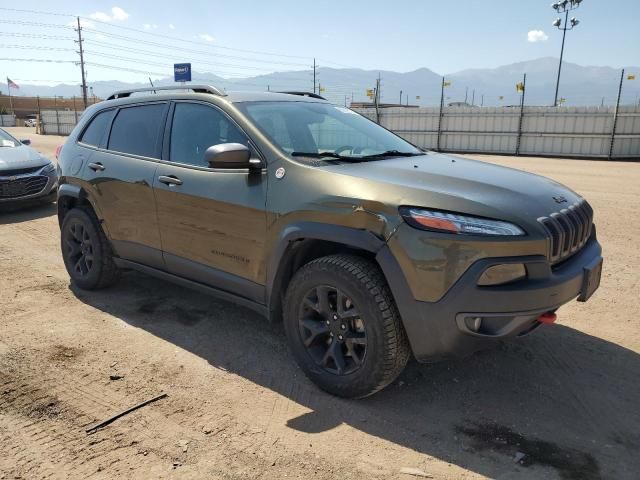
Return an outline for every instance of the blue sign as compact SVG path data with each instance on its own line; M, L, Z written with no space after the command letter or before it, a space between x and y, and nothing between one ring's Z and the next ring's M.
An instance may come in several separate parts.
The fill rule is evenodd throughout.
M191 63L181 63L179 64L174 64L174 82L182 82L191 81Z

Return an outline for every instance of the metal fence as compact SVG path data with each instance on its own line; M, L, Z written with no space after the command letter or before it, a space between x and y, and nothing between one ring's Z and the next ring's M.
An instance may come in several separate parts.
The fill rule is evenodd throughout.
M15 115L6 114L2 114L1 116L0 114L0 127L5 127L9 126L11 127L16 126L16 119Z
M422 148L452 152L576 157L623 158L640 158L640 106L620 106L616 115L615 107L488 107L444 107L441 112L439 107L417 108L380 108L377 114L374 107L354 109Z
M40 133L47 135L69 135L75 126L83 111L65 110L42 110L40 114Z
M620 106L616 116L615 107L493 107L444 107L441 112L438 107L416 108L393 107L376 110L372 107L354 109L422 148L451 152L572 157L619 158L640 158L640 106ZM83 112L64 110L41 110L41 134L69 135Z

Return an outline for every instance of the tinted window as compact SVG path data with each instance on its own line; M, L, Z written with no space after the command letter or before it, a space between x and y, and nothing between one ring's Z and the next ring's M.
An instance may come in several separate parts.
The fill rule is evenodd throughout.
M177 103L174 111L170 143L170 160L174 162L198 166L208 166L204 159L204 152L211 146L223 143L235 143L248 144L247 138L223 113L216 109L205 105L192 103Z
M161 126L163 122L163 114L166 104L154 104L148 105L124 108L120 110L115 119L112 127L109 142L108 149L121 152L150 157L156 157L156 148Z
M95 116L86 129L83 134L81 140L85 144L102 147L106 138L106 131L115 112L115 110L108 110L102 112Z

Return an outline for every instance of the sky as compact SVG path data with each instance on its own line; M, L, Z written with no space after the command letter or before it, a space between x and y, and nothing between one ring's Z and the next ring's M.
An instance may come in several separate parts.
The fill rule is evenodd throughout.
M73 38L78 34L68 26L76 14L83 17L87 69L89 81L105 80L144 81L150 71L152 78L172 75L171 63L191 60L194 70L207 71L230 77L250 76L271 71L309 69L315 56L320 66L390 70L404 72L426 67L440 74L452 73L469 68L489 68L520 61L559 55L561 34L551 23L557 15L550 6L551 0L480 0L436 1L284 0L254 1L250 0L158 2L154 1L52 1L34 0L27 3L0 2L0 74L24 83L56 83L60 81L77 81L79 71ZM640 0L584 0L572 14L581 23L567 35L565 60L579 64L618 67L640 64ZM53 63L26 61L35 59L70 63ZM36 13L41 11L59 13L55 16ZM11 7L30 11L10 11Z

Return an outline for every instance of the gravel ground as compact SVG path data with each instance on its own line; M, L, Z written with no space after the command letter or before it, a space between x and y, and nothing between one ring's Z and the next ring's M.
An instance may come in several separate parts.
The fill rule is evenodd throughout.
M0 466L0 478L209 478L232 479L332 478L403 479L420 478L403 472L424 473L439 479L481 478L634 479L640 470L640 318L637 313L640 280L640 163L469 156L546 175L572 187L592 202L606 262L601 288L587 304L572 303L560 309L558 324L540 329L533 335L461 361L427 365L411 363L394 385L361 402L337 399L319 391L301 373L288 354L281 326L269 324L249 310L135 273L127 273L119 285L101 292L84 292L71 287L59 254L59 233L54 205L0 212ZM169 396L132 413L89 435L84 430L93 424L164 391ZM34 147L50 155L63 138L34 136L33 129L13 128L15 136L32 138Z

